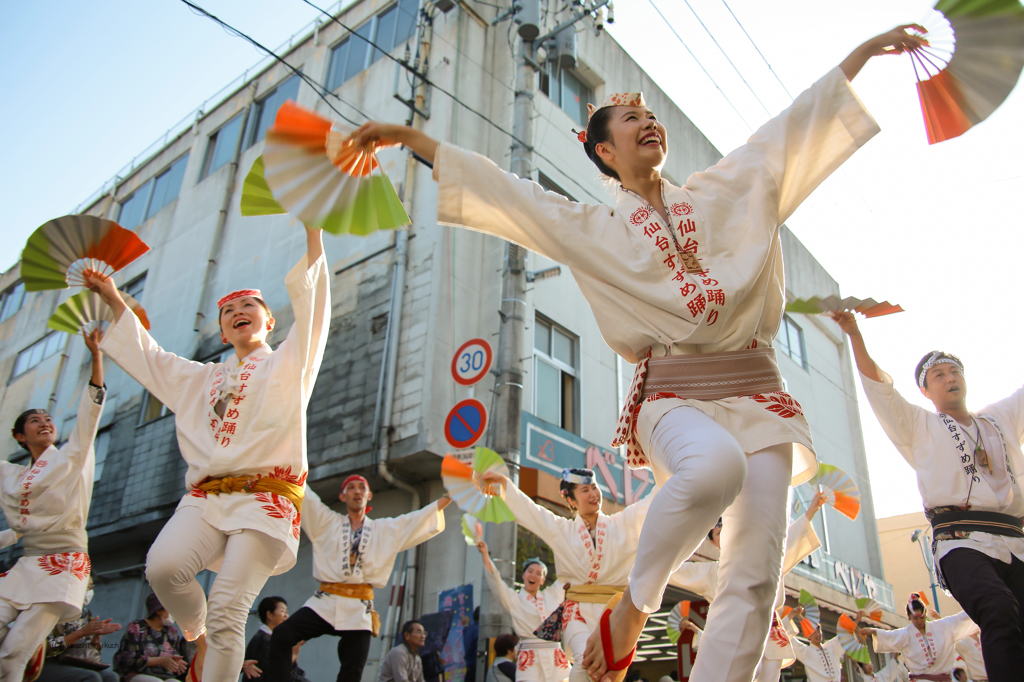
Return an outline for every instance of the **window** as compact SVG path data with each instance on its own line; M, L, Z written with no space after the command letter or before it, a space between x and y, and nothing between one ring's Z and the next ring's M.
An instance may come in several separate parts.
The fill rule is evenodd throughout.
M0 294L0 323L13 316L23 305L25 297L25 288L23 282L19 282Z
M400 0L367 21L355 31L356 38L349 36L332 49L329 68L328 89L334 90L347 81L367 68L383 56L384 52L390 52L413 36L420 0ZM372 48L368 41L375 43L380 49Z
M146 272L127 283L122 289L123 292L131 296L141 304L146 280Z
M576 374L576 365L578 338L550 322L539 317L535 320L534 333L534 414L539 418L573 433L579 434L578 417L578 388Z
M134 229L154 215L178 197L189 155L185 154L174 162L164 171L148 181L125 200L121 202L117 222L126 229Z
M774 346L790 357L795 362L803 368L807 369L804 339L802 329L792 321L788 315L785 315L781 327L774 341Z
M583 81L571 70L559 68L555 59L547 63L547 70L542 72L540 80L540 89L578 124L585 127L588 120L586 103L593 101L593 94L589 86Z
M157 398L147 391L144 394L142 410L139 423L140 426L170 414L168 408L160 402Z
M111 428L108 427L97 432L94 442L95 464L94 482L100 480L101 478L110 443Z
M301 79L297 75L293 75L282 83L262 99L257 102L248 122L245 149L264 139L267 128L274 122L278 109L286 100L296 100Z
M575 203L576 199L569 194L542 172L538 172L538 184L540 184L544 190L558 194Z
M18 377L31 369L47 358L61 350L66 336L63 332L54 332L50 333L18 354L14 366L13 377Z
M233 160L238 144L242 118L241 112L225 124L209 138L201 179L205 178L229 162Z

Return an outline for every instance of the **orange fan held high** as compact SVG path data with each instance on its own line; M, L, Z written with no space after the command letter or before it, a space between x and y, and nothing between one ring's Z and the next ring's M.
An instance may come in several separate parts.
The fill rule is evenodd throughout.
M133 232L112 221L88 215L69 215L47 222L35 230L29 238L22 253L20 274L27 291L36 291L67 288L71 286L85 286L85 276L94 273L106 277L118 271L148 251L149 247Z
M274 125L267 130L265 151L262 156L266 184L277 203L308 226L320 228L335 234L367 235L381 229L393 229L411 222L390 180L382 170L375 153L356 148L349 139L354 130L333 122L288 100L279 108ZM247 200L243 187L243 204Z
M909 53L917 79L917 87L930 145L957 137L993 113L1006 99L1018 81L1024 64L1024 8L1018 0L939 0L931 16L923 22L929 28L928 45Z

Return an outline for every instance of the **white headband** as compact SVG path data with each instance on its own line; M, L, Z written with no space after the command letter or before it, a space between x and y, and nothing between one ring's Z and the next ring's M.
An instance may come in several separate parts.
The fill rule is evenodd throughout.
M965 373L961 361L955 356L944 353L940 351L933 351L928 360L923 364L920 372L917 378L917 382L920 388L924 388L927 372L933 367L940 364L953 364L960 370L961 374Z

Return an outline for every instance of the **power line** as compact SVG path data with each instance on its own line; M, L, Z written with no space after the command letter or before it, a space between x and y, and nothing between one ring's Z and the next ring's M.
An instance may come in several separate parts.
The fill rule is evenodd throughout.
M777 81L792 101L794 98L783 83L778 75L774 70L771 65L763 54L738 18L729 6L726 0L722 0L727 9L741 29L753 46Z
M752 132L753 128L744 117L696 56L657 6L653 0L649 0L649 2L675 36L713 84L718 90L737 115Z
M688 0L683 0L702 27L712 40L740 78L747 88L769 116L771 116L771 113L761 100L723 48L693 8Z
M316 93L331 109L335 113L344 120L357 128L360 124L346 116L340 111L327 99L326 95L330 95L350 107L369 121L370 117L355 106L336 95L326 90L318 83L311 78L294 67L273 51L246 34L230 25L201 7L196 5L188 0L180 0L185 4L196 14L207 17L215 22L230 34L240 37L282 64L312 87Z

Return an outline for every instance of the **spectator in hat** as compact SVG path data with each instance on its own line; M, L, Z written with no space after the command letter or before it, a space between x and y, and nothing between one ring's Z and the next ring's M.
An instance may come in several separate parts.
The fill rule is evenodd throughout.
M185 639L173 624L173 620L156 595L152 592L146 599L146 617L133 622L126 628L118 651L115 655L113 667L122 682L159 682L163 680L184 680L188 670L185 655Z

